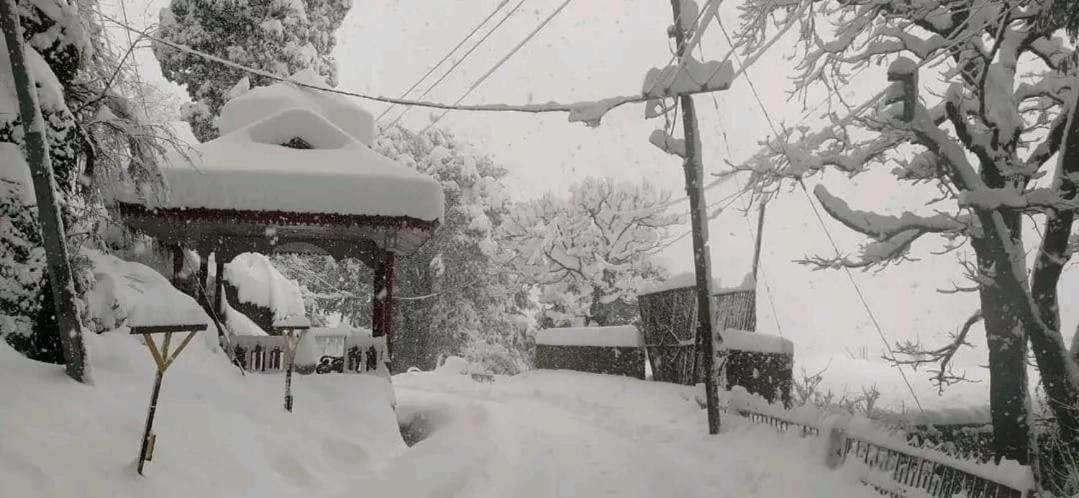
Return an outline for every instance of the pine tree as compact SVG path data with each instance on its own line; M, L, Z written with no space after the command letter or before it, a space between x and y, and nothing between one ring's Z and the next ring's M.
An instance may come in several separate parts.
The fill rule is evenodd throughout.
M201 0L174 0L160 14L160 37L170 42L211 54L286 78L302 69L313 69L331 85L336 84L336 68L332 53L335 43L335 33L351 6L351 0L260 0L236 2L224 2ZM229 91L244 77L248 77L251 86L262 86L272 83L266 78L248 74L161 43L154 43L153 48L166 79L185 86L192 101L182 109L182 118L190 123L195 136L203 142L218 136L215 120L228 98Z

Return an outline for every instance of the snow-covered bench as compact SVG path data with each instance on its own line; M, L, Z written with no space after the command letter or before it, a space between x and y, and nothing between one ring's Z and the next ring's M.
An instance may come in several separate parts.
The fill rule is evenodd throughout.
M539 369L566 369L594 373L629 376L641 379L645 379L645 356L641 334L635 326L611 326L607 327L551 328L538 331L536 339L535 367Z

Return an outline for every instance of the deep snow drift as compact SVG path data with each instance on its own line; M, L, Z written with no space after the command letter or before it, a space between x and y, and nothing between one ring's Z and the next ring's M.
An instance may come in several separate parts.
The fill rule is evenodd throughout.
M716 438L704 436L704 416L692 388L590 374L539 371L479 383L451 368L438 372L397 375L398 416L405 421L423 418L426 438L407 449L387 400L384 379L366 375L295 376L296 410L291 416L282 410L282 375L242 375L212 347L213 335L204 335L187 349L166 375L155 425L158 446L143 478L134 469L152 378L151 359L138 340L122 330L88 338L96 374L94 387L67 380L59 367L30 362L0 344L0 434L0 476L5 496L64 497L318 497L391 496L404 498L620 496L714 497L875 496L847 471L826 471L819 441L786 435L733 418L725 419L725 432Z

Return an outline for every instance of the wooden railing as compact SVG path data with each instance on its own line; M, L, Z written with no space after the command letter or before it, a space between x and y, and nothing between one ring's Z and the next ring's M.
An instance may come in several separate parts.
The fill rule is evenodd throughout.
M886 444L870 441L866 438L847 435L841 427L836 427L823 434L820 427L790 420L774 414L765 414L748 407L737 407L737 414L754 422L770 426L782 431L797 430L802 437L813 436L830 438L830 444L837 444L838 448L829 448L829 454L838 453L838 462L855 460L864 465L866 472L862 482L885 496L895 497L926 496L949 498L961 493L966 498L1023 498L1035 496L1034 491L1001 482L948 463L946 458L937 458L920 449L899 444Z

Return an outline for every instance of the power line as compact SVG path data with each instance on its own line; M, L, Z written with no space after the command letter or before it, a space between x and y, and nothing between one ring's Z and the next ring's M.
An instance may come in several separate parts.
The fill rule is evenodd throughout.
M564 2L535 28L520 42L508 53L477 80L454 102L454 106L458 105L491 75L501 67L566 7L573 0L564 0ZM446 109L435 119L424 128L423 132L425 132L438 123L451 109Z
M504 17L476 43L442 75L420 95L419 99L423 99L435 88L459 67L477 49L483 44L511 17L512 17L523 4L526 0L520 0L510 11L506 13ZM390 123L388 127L394 127L412 108L408 107ZM492 14L496 13L497 9Z
M875 328L889 356L894 358L894 352L882 327L849 268L843 266L845 272L863 307ZM798 183L810 204L812 210L820 225L837 255L841 255L837 244L832 236L815 204L810 197L803 181L799 178ZM743 71L752 93L770 127L779 140L779 131L758 92L748 71ZM924 409L906 373L901 366L896 367L920 411L924 413ZM728 44L733 44L722 22L717 19L718 24ZM781 148L788 161L794 164L785 146ZM740 58L735 53L735 57L741 66ZM785 145L787 139L783 139Z
M377 102L436 109L481 112L551 113L555 112L568 113L596 105L596 101L585 101L569 103L551 102L540 104L515 105L511 104L485 104L463 105L395 98L343 90L310 84L251 67L155 36L117 20L98 11L102 18L120 27L140 35L147 39L204 59L241 71L275 81L287 82L304 88ZM643 94L630 95L605 98L602 103L607 110L629 103L644 103L655 99Z
M404 92L397 98L405 98L418 86L440 66L447 60L468 40L498 12L510 0L502 0L492 11L463 38L441 59L434 65ZM388 112L394 108L396 104L390 104L380 115L376 117L376 121L381 120ZM125 15L125 22L127 21Z

